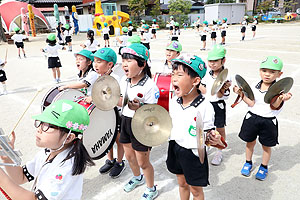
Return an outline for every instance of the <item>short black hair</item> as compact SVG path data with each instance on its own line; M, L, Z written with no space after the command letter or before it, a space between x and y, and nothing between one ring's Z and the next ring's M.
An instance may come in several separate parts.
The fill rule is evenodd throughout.
M122 55L122 59L132 59L136 60L139 67L144 67L144 66L146 62L146 65L143 71L146 74L151 78L152 76L150 69L150 67L145 59L139 57L135 55L126 53L123 53Z

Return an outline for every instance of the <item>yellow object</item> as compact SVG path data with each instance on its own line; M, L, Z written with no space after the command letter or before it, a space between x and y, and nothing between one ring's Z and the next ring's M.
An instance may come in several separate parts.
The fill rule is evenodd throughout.
M34 14L32 8L33 7L29 4L28 4L27 8L28 7L29 16L30 24L33 38L34 37L36 37L36 31L34 21Z
M291 15L285 15L285 20L289 20L293 19L293 16Z
M72 12L76 12L76 6L74 4L72 7Z
M121 23L129 21L129 15L126 13L119 11L115 12L114 10L113 15L104 16L103 10L101 6L101 0L95 0L95 15L93 27L96 31L97 35L101 35L102 29L104 26L105 21L107 24L111 31L111 28L109 27L113 27L113 34L110 33L111 36L115 36L117 28L120 32L121 33L122 32L122 28Z

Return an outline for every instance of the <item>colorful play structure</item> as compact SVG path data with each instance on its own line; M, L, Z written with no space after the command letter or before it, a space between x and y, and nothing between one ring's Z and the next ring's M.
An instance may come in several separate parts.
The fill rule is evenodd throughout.
M276 22L285 20L289 21L296 18L297 16L297 14L295 13L290 13L289 15L289 13L283 17L280 16L276 17L278 16L268 15L264 15L261 17L262 21L274 21Z
M100 35L103 27L104 27L104 23L107 23L110 30L109 33L111 36L120 35L122 32L122 28L121 23L129 21L129 15L126 13L119 11L113 11L113 14L111 15L105 15L102 8L101 4L101 0L95 0L95 15L93 27L96 31L97 35Z
M77 35L79 31L78 19L79 19L76 9L76 6L73 5L72 8L72 17L74 25L74 31L75 35Z

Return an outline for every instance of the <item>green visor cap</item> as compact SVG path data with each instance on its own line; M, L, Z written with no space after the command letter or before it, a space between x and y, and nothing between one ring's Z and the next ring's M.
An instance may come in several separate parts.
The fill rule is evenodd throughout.
M199 75L201 79L205 76L207 69L207 68L203 60L199 57L194 55L186 54L182 54L182 55L175 59L172 59L172 64L176 63L178 62L190 67L192 69Z
M65 28L68 29L70 28L70 25L69 24L65 24Z
M144 29L148 30L149 29L149 25L147 24L145 24L141 27Z
M15 27L14 30L15 32L20 31L20 28L19 27Z
M141 58L147 61L149 58L150 54L148 49L142 44L136 43L131 44L130 46L122 48L121 51L122 56L125 53L131 54Z
M260 68L263 68L268 69L281 71L283 67L283 63L281 59L279 57L275 56L268 56L266 60L261 63Z
M141 43L141 39L140 36L136 35L132 35L134 36L129 37L128 42L132 44L135 43Z
M128 28L127 27L123 27L122 30L123 32L127 33L128 32Z
M207 25L208 23L208 21L202 21L204 22L202 23Z
M214 45L213 49L212 50L208 52L208 55L207 60L218 60L224 58L226 54L226 49L221 45Z
M92 52L88 50L84 49L79 52L74 54L75 56L79 55L86 56L84 57L91 59L89 60L94 61L94 57L92 56Z
M61 127L69 129L69 130L78 132L83 133L87 128L90 122L88 113L86 109L82 106L70 100L59 100L51 104L44 110L42 114L34 116L32 118L39 121L44 122Z
M56 35L53 33L52 33L48 35L47 38L49 41L55 41L56 39Z
M183 51L182 50L182 45L177 41L173 41L167 44L169 45L166 46L166 50L171 50L179 52Z
M129 21L128 24L132 24L132 21Z
M98 58L99 58L108 62L113 62L114 66L116 64L117 60L117 56L115 52L115 51L110 48L102 48L98 50L93 54L91 55Z

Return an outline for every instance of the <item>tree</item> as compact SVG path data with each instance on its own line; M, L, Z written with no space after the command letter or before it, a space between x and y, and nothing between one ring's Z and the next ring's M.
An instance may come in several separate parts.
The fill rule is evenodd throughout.
M169 1L169 5L168 7L170 10L170 14L173 15L189 14L190 12L191 6L192 8L192 3L188 0L171 0Z
M155 0L154 4L155 4L152 8L150 12L151 15L153 16L157 16L161 14L160 5L160 0Z
M129 0L128 3L129 11L131 15L131 16L135 16L139 17L140 16L145 12L146 6L147 4L148 6L148 0Z
M257 8L256 8L259 12L263 11L261 12L266 13L273 8L275 1L276 0L273 0L269 1L264 1L258 4Z
M295 6L296 5L299 3L294 0L287 0L283 2L283 7L286 13L287 12L291 12L292 10Z
M235 0L207 0L206 3L207 4L222 3L234 3L237 1Z

